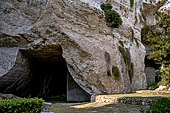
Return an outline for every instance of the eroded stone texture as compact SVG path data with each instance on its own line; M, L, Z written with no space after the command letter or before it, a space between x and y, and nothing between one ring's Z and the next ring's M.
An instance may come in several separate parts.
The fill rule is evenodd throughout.
M93 3L82 0L42 0L44 1L36 0L2 0L0 7L1 7L0 14L1 15L0 22L0 46L19 46L19 50L29 50L40 49L46 47L48 48L49 45L60 45L62 49L62 55L66 61L68 69L71 75L76 82L83 89L91 95L96 94L101 94L105 93L109 94L114 93L125 93L130 92L134 90L143 89L147 86L145 73L144 72L144 66L145 48L140 41L141 22L139 18L141 14L139 9L143 6L141 0L136 0L133 7L131 9L129 0L125 0L121 3L119 0L113 1L114 0L109 1L112 3L114 9L119 12L123 20L123 24L118 28L109 28L106 24L103 13L99 7L101 2L105 2L104 0L100 2L96 2L95 5ZM132 64L131 69L133 76L129 73L129 67L125 64L124 59L122 55L119 50L120 45L118 42L120 39L123 42L124 48L130 56L128 61ZM120 72L119 80L115 79L112 73L112 66L118 67ZM108 69L111 75L112 76L108 76ZM109 56L109 60L105 60L107 56Z
M25 92L21 92L24 90L22 89L26 90L28 89L24 89L25 87L28 83L30 78L29 75L30 74L29 65L27 59L21 54L22 53L18 51L18 49L14 52L17 52L16 57L13 57L17 59L14 60L14 64L9 70L5 70L7 71L0 77L0 88L1 92L6 93L10 93L19 94L21 95ZM9 49L5 48L5 50L11 50L11 48ZM0 48L0 50L4 50L4 48ZM0 64L3 65L4 65L4 63ZM2 55L1 53L2 57L4 54ZM6 57L8 56L3 56ZM12 51L11 52L12 54Z
M15 64L17 53L18 55L18 48L16 47L9 47L11 48L5 47L1 47L0 50L0 65L1 63L0 68L0 76L4 75L6 72L10 71L10 70L13 66Z

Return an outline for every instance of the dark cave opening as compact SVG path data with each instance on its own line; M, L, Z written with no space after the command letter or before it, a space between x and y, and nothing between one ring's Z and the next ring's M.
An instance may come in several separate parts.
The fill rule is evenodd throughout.
M66 100L67 90L67 72L68 74L66 63L64 59L62 58L59 60L49 59L37 58L34 58L30 59L30 70L31 74L30 76L31 78L28 86L29 92L30 97L39 97L47 99L47 100L51 98L61 100Z
M37 97L42 98L46 101L55 102L61 101L59 102L79 102L90 101L90 94L85 91L87 91L80 81L81 80L80 76L76 78L76 69L72 68L72 64L68 64L62 55L62 49L60 45L51 45L43 47L34 49L20 49L18 52L15 63L8 73L5 74L0 80L0 92L4 93L13 94L20 97Z
M145 67L152 67L156 69L159 69L161 67L161 63L157 62L152 59L148 59L148 56L145 56Z
M148 56L145 56L145 73L147 78L147 82L148 86L156 82L159 82L160 81L159 68L161 67L161 63L159 62L154 61L153 59L149 59Z

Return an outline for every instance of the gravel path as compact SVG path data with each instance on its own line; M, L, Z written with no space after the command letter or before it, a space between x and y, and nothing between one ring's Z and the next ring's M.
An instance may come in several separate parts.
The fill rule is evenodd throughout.
M148 106L135 105L125 104L120 104L104 103L99 103L95 102L93 103L57 103L53 104L50 111L54 112L55 113L140 113L139 110L143 107L145 110Z

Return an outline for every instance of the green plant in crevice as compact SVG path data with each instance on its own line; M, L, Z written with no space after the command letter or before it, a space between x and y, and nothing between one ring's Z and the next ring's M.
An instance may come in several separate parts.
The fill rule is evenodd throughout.
M149 90L154 90L159 87L158 84L158 82L157 82L150 84L148 87Z
M112 66L112 74L116 80L118 80L120 76L120 72L118 67L114 66Z
M128 64L128 58L126 54L126 50L124 49L125 48L120 46L118 47L121 54L123 58L126 65Z
M142 8L140 8L140 11L144 20L145 22L146 20L146 18L144 12ZM141 17L141 22L143 22L142 19Z
M134 34L134 30L131 28L130 30L132 38L132 41L134 41L134 37L135 39Z
M158 14L155 14L155 18L158 22L159 18Z
M146 26L148 25L144 26L141 30L141 42L146 45L150 44L149 43L147 38L149 34L150 30L151 32L152 26Z
M102 3L104 4L101 4L101 8L104 12L106 21L108 26L110 27L117 28L122 24L122 20L119 14L114 10L112 10L112 7L110 3L105 3L107 4Z
M137 16L135 14L135 24L137 24L138 20Z
M130 31L131 33L131 40L136 42L137 47L139 47L139 43L137 37L136 39L134 35L134 31L131 27Z
M104 4L100 4L102 5L100 6L103 11L106 12L108 10L112 10L112 7L110 3L105 3L107 4L102 3Z
M137 38L134 38L134 39L136 43L137 47L139 47L139 43Z
M110 69L107 69L107 75L110 76L111 76L111 72Z
M130 7L133 8L134 4L134 0L130 0Z
M118 42L123 48L124 46L123 41L119 40Z

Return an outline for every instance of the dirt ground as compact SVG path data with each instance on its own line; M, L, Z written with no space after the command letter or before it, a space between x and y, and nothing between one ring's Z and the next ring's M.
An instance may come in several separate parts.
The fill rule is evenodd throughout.
M140 109L143 108L145 109L149 107L148 106L138 105L122 104L105 103L99 103L95 102L93 103L58 103L52 104L50 111L56 113L140 113Z
M50 110L51 111L55 113L140 113L141 108L146 109L150 106L139 105L125 104L118 103L114 103L94 102L92 103L53 103ZM116 97L120 98L127 97L144 98L155 98L159 97L160 98L164 97L165 98L170 97L170 92L164 91L145 90L144 90L140 90L135 93L127 94L123 94L107 95L103 95L101 96L112 97Z

